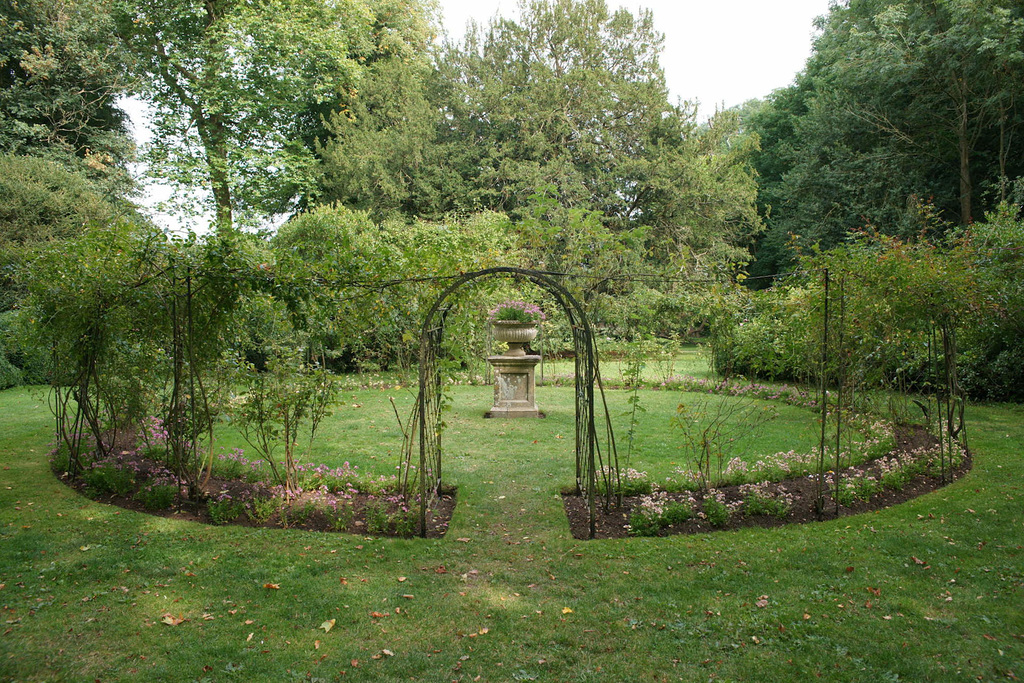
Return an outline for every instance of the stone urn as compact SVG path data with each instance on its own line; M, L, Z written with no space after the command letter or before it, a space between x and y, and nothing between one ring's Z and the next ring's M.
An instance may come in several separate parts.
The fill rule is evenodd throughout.
M526 356L525 345L534 340L538 334L538 328L536 322L505 321L497 320L492 322L492 330L494 339L508 344L508 349L503 356L510 357L522 357Z

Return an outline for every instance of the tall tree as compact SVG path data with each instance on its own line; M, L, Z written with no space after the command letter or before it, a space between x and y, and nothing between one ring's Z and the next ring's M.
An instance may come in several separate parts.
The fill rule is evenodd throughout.
M486 27L473 27L461 43L445 43L436 54L432 74L401 91L392 87L390 97L402 92L411 97L365 101L377 118L358 114L334 127L338 137L326 149L324 198L372 209L373 195L388 197L384 211L434 215L450 211L496 210L518 219L529 219L536 194L556 197L563 216L545 213L552 225L568 225L584 213L595 212L613 232L649 225L661 255L707 253L706 243L730 247L716 251L740 257L737 246L761 224L753 208L756 187L748 164L752 139L743 142L735 118L725 114L706 127L697 126L693 106L670 104L659 59L663 41L650 12L609 11L605 0L523 0L519 20L495 19ZM428 142L407 135L433 131Z
M1010 0L855 0L833 6L829 15L820 21L821 34L806 68L793 87L778 92L746 122L762 139L762 153L756 162L764 183L764 200L771 199L770 231L761 245L777 255L789 232L829 247L843 240L849 231L869 225L892 234L908 235L955 223L968 224L981 212L1010 197L1014 179L1024 175L1019 153L1019 130L1024 121L1024 5Z
M313 140L320 129L320 119L356 93L365 62L404 51L407 37L395 26L407 26L410 13L418 13L418 4L404 0L372 4L364 0L309 2L302 0L120 0L118 30L139 61L146 83L145 95L155 106L155 140L147 155L154 175L177 185L187 201L201 185L209 190L218 228L229 228L240 215L247 220L290 210L310 182L314 157Z
M124 114L115 100L128 92L132 84L124 69L124 55L114 37L114 25L106 3L96 0L0 0L0 153L42 157L87 176L96 188L110 196L123 196L133 185L125 167L135 152Z

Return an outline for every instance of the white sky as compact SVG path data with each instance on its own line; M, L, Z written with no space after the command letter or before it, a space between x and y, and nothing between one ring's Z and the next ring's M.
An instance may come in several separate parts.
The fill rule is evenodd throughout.
M662 63L672 99L699 100L701 118L706 118L718 108L736 106L750 99L764 97L774 90L789 85L810 56L814 18L828 13L829 0L606 0L610 10L623 7L635 13L642 7L653 12L655 28L665 35ZM462 38L470 18L484 25L495 15L518 18L518 0L440 0L444 26L451 38Z
M814 18L827 13L830 0L607 0L610 10L624 7L636 13L641 7L653 10L655 29L666 35L661 62L672 98L700 101L699 118L707 118L718 108L732 107L754 98L764 97L774 90L789 85L810 56ZM519 0L440 0L444 27L451 39L461 39L471 18L484 26L494 16L518 17ZM173 230L187 229L189 223L198 232L205 232L210 216L188 219L161 214L156 217L160 224ZM135 123L136 137L141 141L147 139L141 101L126 101L124 105ZM150 183L142 203L150 207L169 196L168 188Z

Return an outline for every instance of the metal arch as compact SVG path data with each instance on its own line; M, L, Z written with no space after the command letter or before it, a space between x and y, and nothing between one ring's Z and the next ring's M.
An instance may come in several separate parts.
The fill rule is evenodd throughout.
M583 307L567 289L553 278L554 273L511 267L497 267L466 273L456 278L441 294L428 311L421 328L419 362L419 390L412 429L414 436L418 431L420 463L417 473L420 503L420 534L426 535L426 513L429 499L439 494L441 487L441 438L440 417L442 379L436 363L443 339L444 315L438 315L449 296L469 282L490 276L503 275L528 279L552 295L569 318L573 336L575 356L576 460L576 494L586 494L588 501L591 539L595 536L596 504L599 476L603 485L605 509L610 508L613 498L621 505L621 484L614 435L601 381L595 335ZM600 393L605 415L605 450L601 447L595 415L595 385ZM410 446L406 453L408 471L413 450Z

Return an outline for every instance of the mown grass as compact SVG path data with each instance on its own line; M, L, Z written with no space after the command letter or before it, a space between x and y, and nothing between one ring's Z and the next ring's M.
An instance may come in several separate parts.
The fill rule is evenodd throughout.
M86 680L447 681L804 680L1003 680L1024 674L1023 458L1024 410L1019 406L973 406L969 415L975 465L971 474L942 490L886 511L819 524L698 536L582 542L571 539L557 493L573 474L571 390L545 386L538 395L550 418L517 423L481 419L492 395L486 387L457 387L444 439L446 478L459 485L459 504L447 537L436 540L377 539L296 531L211 527L124 511L79 497L51 476L45 458L52 423L43 396L23 389L0 393L0 679L15 681ZM387 397L409 404L409 392L392 388L348 391L312 457L384 473L394 470L399 434ZM659 473L672 462L673 431L666 423L681 395L644 391L643 439L633 465ZM799 438L814 416L798 410L786 430L767 438ZM626 393L610 394L613 413L626 410ZM166 612L187 620L174 627L160 622ZM221 445L239 445L226 433ZM329 633L317 627L336 619Z

